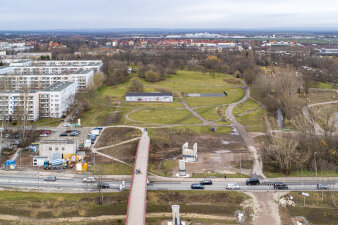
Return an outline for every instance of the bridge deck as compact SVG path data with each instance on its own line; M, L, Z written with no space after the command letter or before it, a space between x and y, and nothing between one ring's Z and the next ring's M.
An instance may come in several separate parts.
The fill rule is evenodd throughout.
M127 217L126 224L129 225L140 225L145 224L146 203L147 181L148 162L150 139L148 136L147 132L144 132L139 142L137 150L134 168L132 179L131 187L129 192L129 196L127 213ZM136 173L136 170L140 170L140 173Z

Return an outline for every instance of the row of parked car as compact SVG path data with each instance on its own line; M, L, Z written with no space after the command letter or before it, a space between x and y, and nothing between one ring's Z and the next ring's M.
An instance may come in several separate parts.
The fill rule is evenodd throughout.
M198 183L194 183L191 185L191 189L203 189L205 188L204 185L212 185L212 180L208 179L204 179L206 180L203 180ZM275 182L273 183L268 183L269 185L273 185L273 188L276 190L288 190L288 185L282 182ZM260 182L258 178L250 178L246 180L246 185L260 185ZM231 190L239 190L240 188L240 186L238 184L234 183L229 183L226 185L226 189ZM329 190L329 186L327 185L321 184L317 184L316 186L318 190Z
M67 130L67 131L60 134L60 136L77 136L81 133L80 132L79 130Z

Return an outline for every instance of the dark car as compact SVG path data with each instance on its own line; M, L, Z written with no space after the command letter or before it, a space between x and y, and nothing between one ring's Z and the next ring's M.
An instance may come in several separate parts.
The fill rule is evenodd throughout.
M17 139L21 136L18 134L17 134L13 137L16 139Z
M73 123L73 118L72 120L71 118L66 121L71 123L72 121Z
M204 189L204 186L199 183L194 183L191 185L191 189Z
M68 136L68 134L66 133L61 133L60 136Z
M97 186L99 188L109 188L109 184L105 182L100 182L102 183L98 183Z
M287 190L288 188L287 184L279 182L275 182L277 183L274 183L274 189L278 190L279 189Z
M71 131L70 136L78 136L78 132L72 132Z
M250 178L246 180L246 185L259 185L260 183L259 179L257 178Z
M208 179L206 179L199 182L201 185L212 185L213 184L212 180Z
M321 184L317 184L317 189L320 190L328 190L329 188L329 186L327 185Z

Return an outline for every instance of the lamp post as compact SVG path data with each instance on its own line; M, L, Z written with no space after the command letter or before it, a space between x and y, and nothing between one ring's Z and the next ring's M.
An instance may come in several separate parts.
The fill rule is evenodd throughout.
M240 155L240 168L241 178L242 176L242 172L241 159L241 152Z
M316 156L317 152L314 152L314 157L315 167L315 171L317 177L317 169Z

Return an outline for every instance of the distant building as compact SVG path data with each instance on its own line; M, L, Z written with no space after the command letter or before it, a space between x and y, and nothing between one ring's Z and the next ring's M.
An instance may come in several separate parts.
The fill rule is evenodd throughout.
M320 49L318 54L321 55L338 55L338 49L329 49L323 48L321 49Z
M131 92L126 94L126 101L140 101L157 102L173 102L173 97L172 93L145 93Z
M59 139L55 140L46 140L40 141L39 150L39 156L48 157L49 160L63 159L63 154L76 154L77 152L77 145L75 141L71 139Z
M17 56L22 58L31 59L38 59L42 57L40 56L49 57L49 59L52 59L52 53L50 52L19 52L21 53L17 53Z

